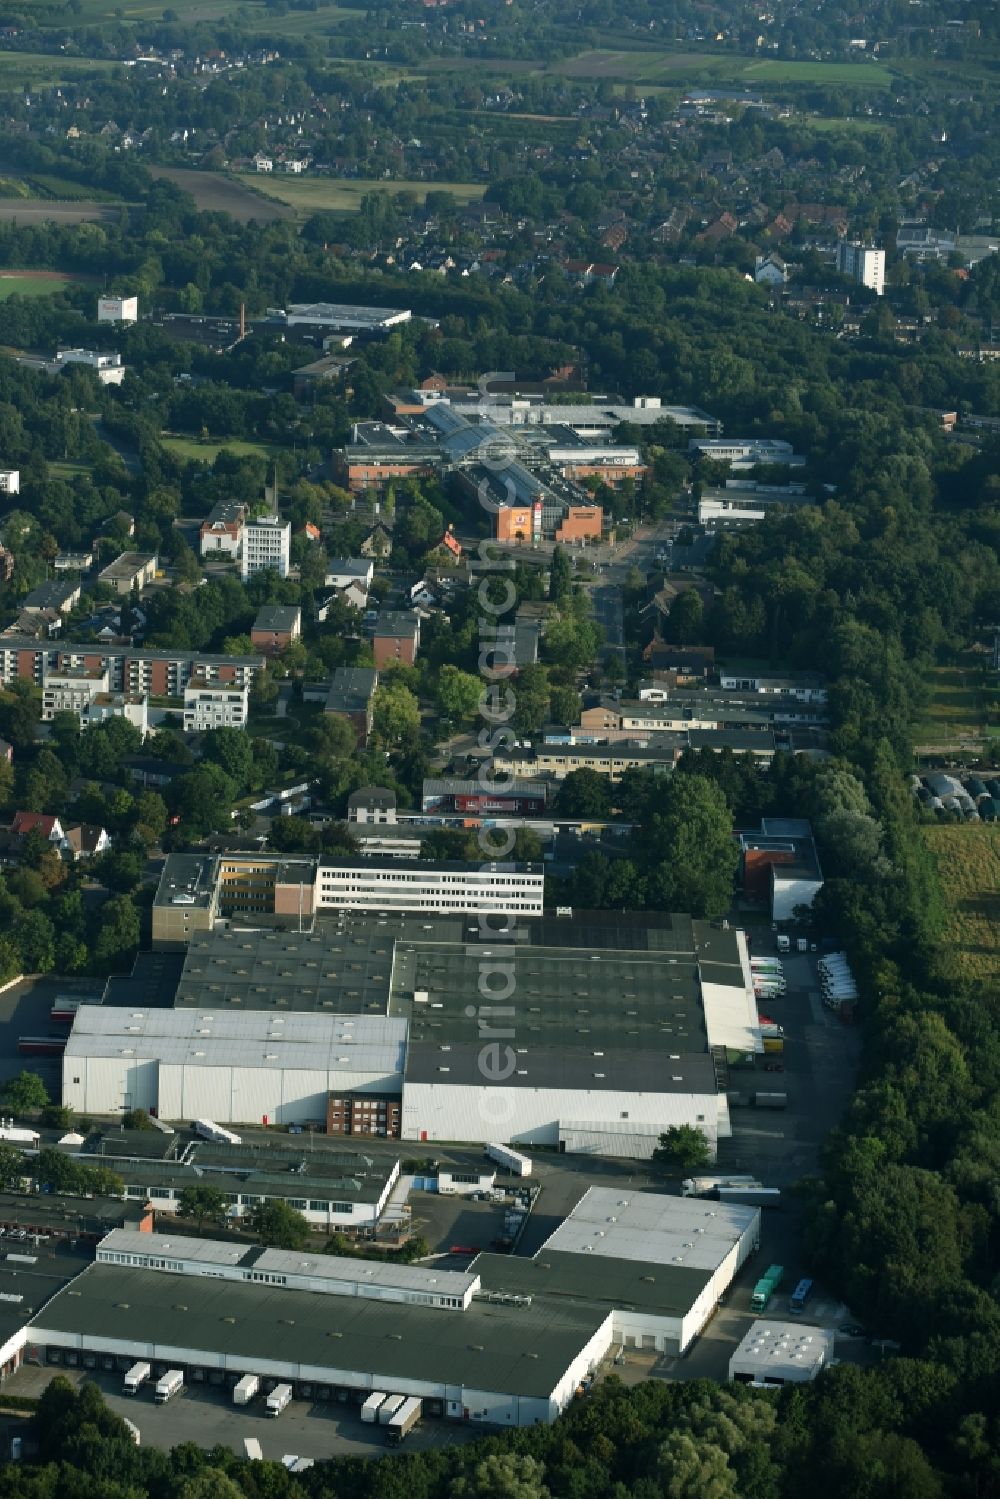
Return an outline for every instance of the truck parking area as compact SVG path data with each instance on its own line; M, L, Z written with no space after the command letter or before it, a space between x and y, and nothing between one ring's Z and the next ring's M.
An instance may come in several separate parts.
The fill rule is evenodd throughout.
M210 1384L188 1384L165 1404L155 1404L152 1382L134 1397L122 1394L122 1374L103 1370L75 1370L23 1366L4 1386L9 1395L38 1396L52 1377L61 1373L77 1386L85 1382L97 1383L113 1412L132 1421L140 1430L142 1444L170 1448L188 1440L206 1448L220 1443L243 1457L245 1437L257 1438L266 1459L279 1462L288 1453L320 1460L342 1456L373 1457L384 1455L389 1445L386 1428L362 1422L360 1404L323 1400L293 1399L277 1417L267 1415L263 1394L254 1399L249 1407L235 1407L230 1392ZM406 1434L405 1449L418 1450L454 1445L483 1435L483 1429L425 1416Z

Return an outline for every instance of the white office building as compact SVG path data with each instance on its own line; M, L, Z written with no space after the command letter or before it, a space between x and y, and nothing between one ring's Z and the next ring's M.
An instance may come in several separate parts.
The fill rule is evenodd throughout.
M258 572L273 568L282 579L288 575L290 560L291 525L276 516L265 516L247 522L242 531L239 554L242 579L245 581Z
M54 362L46 366L51 372L58 373L72 365L80 365L90 368L96 375L100 383L107 385L120 385L124 379L125 370L120 353L106 353L80 348L58 350Z
M20 491L20 475L19 470L0 470L0 493L9 494L18 494Z
M879 296L884 295L885 255L884 250L862 245L859 241L838 241L837 252L837 271L852 278L856 284L864 286L872 290Z
M186 732L200 732L219 727L244 728L248 717L249 687L247 683L226 682L195 676L190 679L184 689L184 728Z
M391 859L384 862L320 863L316 880L316 909L344 909L439 913L493 912L535 916L542 915L544 895L544 871L539 865L492 863L479 866L460 863L434 863L413 859Z

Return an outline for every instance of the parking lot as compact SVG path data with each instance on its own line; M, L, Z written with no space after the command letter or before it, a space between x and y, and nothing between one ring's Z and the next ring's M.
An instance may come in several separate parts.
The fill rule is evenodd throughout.
M190 1385L164 1405L155 1405L152 1388L147 1386L134 1397L122 1395L122 1374L24 1366L4 1384L5 1394L37 1397L51 1379L60 1373L74 1384L96 1383L114 1412L131 1420L140 1429L142 1444L168 1448L190 1441L206 1449L219 1443L244 1456L244 1437L256 1437L266 1459L280 1461L286 1454L323 1459L348 1456L377 1458L387 1451L384 1429L361 1423L360 1405L320 1401L293 1401L277 1418L265 1415L263 1396L258 1396L248 1408L235 1408L228 1393L211 1385ZM483 1434L483 1428L439 1419L423 1419L406 1438L405 1450L426 1450L468 1441Z

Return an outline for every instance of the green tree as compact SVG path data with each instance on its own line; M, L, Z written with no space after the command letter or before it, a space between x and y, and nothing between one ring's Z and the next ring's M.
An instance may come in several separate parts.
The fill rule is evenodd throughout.
M178 1199L177 1216L193 1223L200 1234L205 1222L220 1223L225 1220L228 1205L225 1192L220 1188L208 1183L183 1187Z
M652 1156L653 1162L674 1174L683 1174L702 1168L710 1159L709 1143L704 1133L695 1126L685 1124L678 1126L672 1126L659 1136L659 1143Z
M280 1200L272 1200L254 1206L248 1216L249 1227L259 1241L271 1247L293 1250L303 1249L309 1244L311 1236L308 1223L301 1213Z
M511 724L517 735L528 736L537 734L545 723L548 714L551 688L547 669L540 664L532 663L520 669L514 682L508 685L503 694L508 706L513 699Z
M560 816L574 818L591 818L604 819L610 815L611 803L611 790L609 778L587 766L568 773L560 784L555 798L554 809Z
M549 600L561 606L571 593L573 580L573 571L570 559L565 547L556 546L553 550L550 564L548 594Z
M0 1143L0 1188L7 1190L17 1186L24 1177L30 1175L24 1155L11 1145Z
M670 606L667 630L670 640L678 644L692 644L700 642L704 636L704 606L700 595L695 589L686 589L674 597Z
M663 909L688 912L697 917L718 918L729 908L739 853L732 835L732 815L722 789L701 775L674 775L653 785L647 810L639 825L635 840L647 859L650 898Z
M210 730L202 737L202 758L219 766L233 784L237 795L243 795L250 788L253 775L253 758L252 741L243 730L223 726Z
M99 972L126 967L139 945L140 929L138 912L128 895L120 895L110 898L101 909L97 934L93 948L94 964Z
M549 1491L543 1482L545 1470L542 1462L532 1456L516 1452L492 1453L485 1458L470 1457L462 1473L451 1483L451 1494L457 1499L549 1499Z
M459 721L473 718L478 711L482 687L480 679L449 664L441 668L437 685L437 699L442 714L447 718Z
M141 1108L135 1108L125 1112L122 1117L122 1125L124 1129L142 1131L155 1132L155 1128L147 1111Z
M404 684L387 680L376 689L373 705L373 730L385 744L401 744L417 737L420 731L420 712L417 698Z
M2 1095L6 1107L16 1115L24 1115L40 1112L50 1101L49 1093L42 1079L36 1074L23 1069L18 1075L6 1081L2 1086Z

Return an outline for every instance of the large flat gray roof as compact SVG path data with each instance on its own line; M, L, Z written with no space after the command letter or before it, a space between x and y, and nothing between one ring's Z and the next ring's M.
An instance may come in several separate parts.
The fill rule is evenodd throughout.
M542 1249L532 1259L500 1254L482 1254L473 1261L473 1268L480 1277L484 1291L532 1296L534 1308L536 1298L574 1304L679 1317L686 1314L711 1277L711 1271L697 1267L671 1266L637 1260L619 1260L602 1257L598 1263L589 1255Z
M609 1316L608 1309L545 1301L526 1307L475 1301L464 1313L447 1316L435 1309L355 1297L321 1296L308 1292L95 1263L55 1298L36 1321L40 1343L46 1330L112 1343L142 1344L154 1357L224 1355L235 1368L241 1359L288 1362L324 1370L356 1372L382 1387L403 1379L546 1399L582 1348Z

